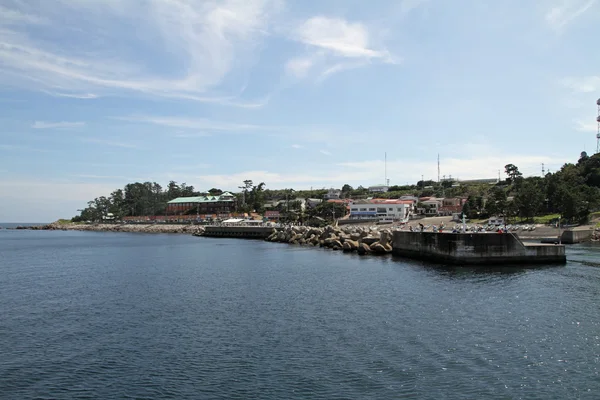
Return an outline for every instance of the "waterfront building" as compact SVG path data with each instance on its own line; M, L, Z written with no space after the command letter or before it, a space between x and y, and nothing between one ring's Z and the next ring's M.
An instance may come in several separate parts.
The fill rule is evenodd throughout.
M381 222L392 222L397 221L404 222L408 221L412 212L413 202L409 200L383 199L373 199L366 201L360 201L352 203L350 207L350 219L354 220L369 219L377 219Z
M419 198L418 209L418 213L428 216L437 216L439 212L439 208L442 207L443 202L443 198L428 197Z
M180 215L196 211L197 214L207 214L228 215L234 211L235 211L235 196L229 192L225 192L217 196L205 195L207 196L180 197L176 198L167 203L167 214L173 215L176 214Z

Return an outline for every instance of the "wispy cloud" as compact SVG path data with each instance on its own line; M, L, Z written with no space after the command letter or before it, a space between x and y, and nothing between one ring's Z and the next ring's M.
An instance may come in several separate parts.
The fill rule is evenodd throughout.
M557 4L548 11L545 16L546 22L555 30L560 31L591 8L597 3L597 0L563 0L558 4Z
M96 99L100 97L101 96L91 93L64 93L56 92L44 91L44 93L48 94L55 97L73 98L78 99Z
M204 118L190 118L180 117L158 116L128 116L126 117L114 117L114 119L131 122L137 122L182 129L191 129L211 131L239 131L248 130L267 129L267 127L249 124L241 124L216 121Z
M576 125L576 129L579 131L586 132L597 132L598 128L598 123L596 122L588 122L580 120L575 120L577 121L574 121Z
M131 149L138 149L139 147L138 145L130 143L100 139L94 138L83 138L82 141L89 143L91 143L109 146L113 147L117 147Z
M17 24L40 24L47 23L47 20L45 18L27 13L0 5L0 15L2 15L2 20L3 24L7 26Z
M36 121L30 126L35 129L60 129L77 128L85 126L85 122L68 122L64 121L58 122Z
M146 2L142 9L137 2L108 1L76 1L58 0L51 3L42 2L33 7L24 2L15 2L2 10L3 20L9 14L11 24L0 32L0 72L12 77L2 83L65 93L136 93L164 97L173 97L245 107L259 107L264 100L246 103L238 98L238 94L227 89L217 90L226 76L235 69L244 67L250 62L259 39L267 33L271 15L277 11L279 0L226 0L220 3L188 0L155 0ZM148 67L144 58L134 58L139 52L130 49L144 46L153 50L152 58L161 59L165 66L160 72ZM137 30L144 33L134 44L121 41L124 29L134 23ZM48 19L50 23L42 26L33 34L24 29L26 25L41 19ZM47 41L46 36L71 35L70 48L58 41ZM66 26L58 21L68 17L71 24ZM112 46L117 40L123 46Z
M305 45L308 50L305 55L290 59L285 66L286 71L289 75L302 78L308 75L311 70L315 70L319 79L323 79L335 73L348 69L360 67L374 62L397 63L397 59L384 47L375 45L369 28L361 22L351 22L344 19L321 16L315 16L306 20L295 29L292 35L293 39Z
M371 47L369 40L369 32L364 24L356 22L349 22L343 19L320 16L316 16L307 20L297 29L296 36L299 41L307 45L339 55L343 57L360 58L385 58L389 57L389 53L385 49L377 50Z
M422 6L430 0L402 0L399 6L399 10L401 15L405 15Z
M561 81L562 85L576 92L584 93L599 92L600 90L600 76L588 76L584 77L570 77L566 78Z
M304 148L304 146L297 144L292 144L291 147L295 149L300 149Z
M0 144L0 150L13 152L14 151L35 152L48 152L51 150L45 149L34 148L27 146L18 145L4 144Z
M326 150L320 149L322 150L319 150L320 153L324 155L328 155L327 156L331 155L331 152L330 152Z
M315 62L312 58L308 57L302 57L296 58L291 59L286 63L285 68L287 73L296 77L301 78L306 76L311 68L313 67Z
M124 176L114 176L104 175L84 174L76 174L71 176L74 176L72 177L89 179L108 180L127 180L128 178Z

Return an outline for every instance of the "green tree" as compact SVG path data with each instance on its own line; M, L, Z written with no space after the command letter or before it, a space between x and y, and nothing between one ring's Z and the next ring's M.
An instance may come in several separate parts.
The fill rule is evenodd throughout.
M310 219L318 218L326 221L330 223L334 221L334 217L336 219L343 217L347 214L347 208L345 204L336 203L332 202L325 202L320 204L314 208L307 211L307 217Z
M517 178L522 176L522 174L518 169L518 167L513 164L507 164L505 167L505 173L507 174L509 183L514 183Z
M462 208L462 214L467 218L472 218L472 212L471 207L469 201L468 201L466 202L465 202Z
M515 205L519 216L528 220L532 220L535 215L542 209L545 197L542 188L531 179L525 179L520 186L514 198Z
M506 211L507 201L507 194L502 188L498 187L494 187L491 192L485 206L486 212L489 216L496 215L504 215Z

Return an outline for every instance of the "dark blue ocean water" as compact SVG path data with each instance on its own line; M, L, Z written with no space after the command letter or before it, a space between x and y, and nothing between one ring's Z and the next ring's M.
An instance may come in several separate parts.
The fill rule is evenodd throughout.
M571 246L568 266L531 269L484 270L471 268L444 268L385 257L360 257L331 251L255 241L200 238L182 235L0 230L0 399L134 398L139 399L389 399L404 398L435 399L596 399L600 397L600 247Z

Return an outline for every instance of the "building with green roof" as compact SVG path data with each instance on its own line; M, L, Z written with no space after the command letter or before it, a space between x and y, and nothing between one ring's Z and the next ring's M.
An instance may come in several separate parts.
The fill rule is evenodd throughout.
M167 213L171 215L178 214L185 214L191 211L195 211L200 214L228 214L234 212L236 203L234 195L229 192L225 192L217 196L209 195L203 196L181 197L175 198L167 203Z

